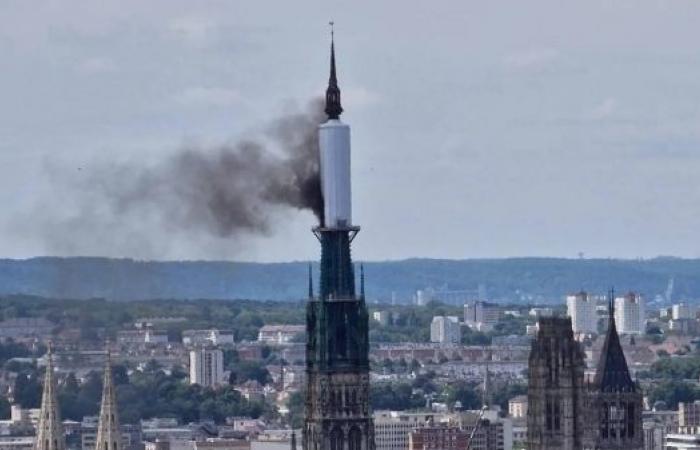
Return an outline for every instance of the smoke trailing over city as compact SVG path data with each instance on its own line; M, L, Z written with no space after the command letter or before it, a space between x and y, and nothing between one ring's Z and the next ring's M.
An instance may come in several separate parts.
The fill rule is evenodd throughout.
M143 211L158 215L170 227L189 230L194 229L220 237L231 237L241 232L264 234L271 232L274 210L277 206L313 211L321 224L323 220L323 200L321 194L317 129L324 117L322 101L314 99L304 111L282 116L272 121L257 138L249 138L217 148L185 147L153 167L141 167L131 164L115 168L100 167L91 179L111 211L116 214Z

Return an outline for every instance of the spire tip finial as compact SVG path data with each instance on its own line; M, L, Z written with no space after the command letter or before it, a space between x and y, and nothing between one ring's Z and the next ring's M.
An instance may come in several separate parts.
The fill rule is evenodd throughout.
M330 67L330 74L328 86L326 93L326 99L325 112L330 120L337 120L343 111L340 98L340 91L337 80L335 59L334 42L334 21L330 20L329 23L331 30L331 44Z

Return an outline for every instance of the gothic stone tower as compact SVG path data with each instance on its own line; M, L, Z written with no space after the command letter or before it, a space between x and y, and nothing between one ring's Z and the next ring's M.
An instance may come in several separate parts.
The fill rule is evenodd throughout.
M589 390L588 401L588 426L585 448L600 450L607 449L640 450L644 447L642 425L642 393L638 386L632 381L616 328L613 305L614 294L611 292L609 300L609 325L599 360L593 385Z
M355 278L350 249L351 242L359 230L351 221L350 182L350 128L339 120L342 110L335 66L334 43L331 42L331 69L325 109L328 119L319 129L319 137L322 189L324 200L324 221L314 232L321 244L320 289L318 297L314 297L310 276L309 298L306 309L307 321L306 367L307 379L302 445L304 450L375 450L374 430L369 397L368 316L364 296L364 277L362 276L360 296L356 295Z
M527 450L581 450L584 431L585 393L583 384L584 372L584 355L579 343L574 340L571 319L567 318L552 317L539 319L539 330L536 338L532 343L529 359L528 411L527 416Z
M98 450L122 450L120 426L116 400L115 390L112 373L111 359L111 355L108 349L104 376L102 398L95 449Z
M47 356L46 373L44 379L43 391L39 421L37 426L34 450L66 450L66 445L65 436L60 414L57 398L56 383L54 378L53 357L50 345Z

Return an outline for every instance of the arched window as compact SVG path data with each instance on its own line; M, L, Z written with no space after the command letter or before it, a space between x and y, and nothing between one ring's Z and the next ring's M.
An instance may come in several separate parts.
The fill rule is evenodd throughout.
M350 431L348 437L349 450L362 450L362 433L358 427L353 427Z
M344 450L343 445L343 434L342 430L337 426L332 432L330 438L330 450Z

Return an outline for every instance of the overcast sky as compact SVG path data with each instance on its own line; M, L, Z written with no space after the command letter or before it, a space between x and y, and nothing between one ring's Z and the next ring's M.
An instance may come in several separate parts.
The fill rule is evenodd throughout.
M76 228L83 216L94 216L81 199L90 189L74 189L93 168L117 163L154 164L184 145L217 146L264 126L266 121L322 93L327 79L328 19L335 19L338 67L346 120L352 127L354 220L364 228L355 243L355 259L378 260L418 256L454 258L520 256L650 257L660 255L700 257L700 2L628 0L494 2L486 1L279 2L162 0L46 1L3 0L0 4L0 256L19 257L56 254L126 256L150 259L230 259L280 261L318 258L318 244L309 231L315 220L309 212L276 211L273 229L266 235L227 240L130 216Z

